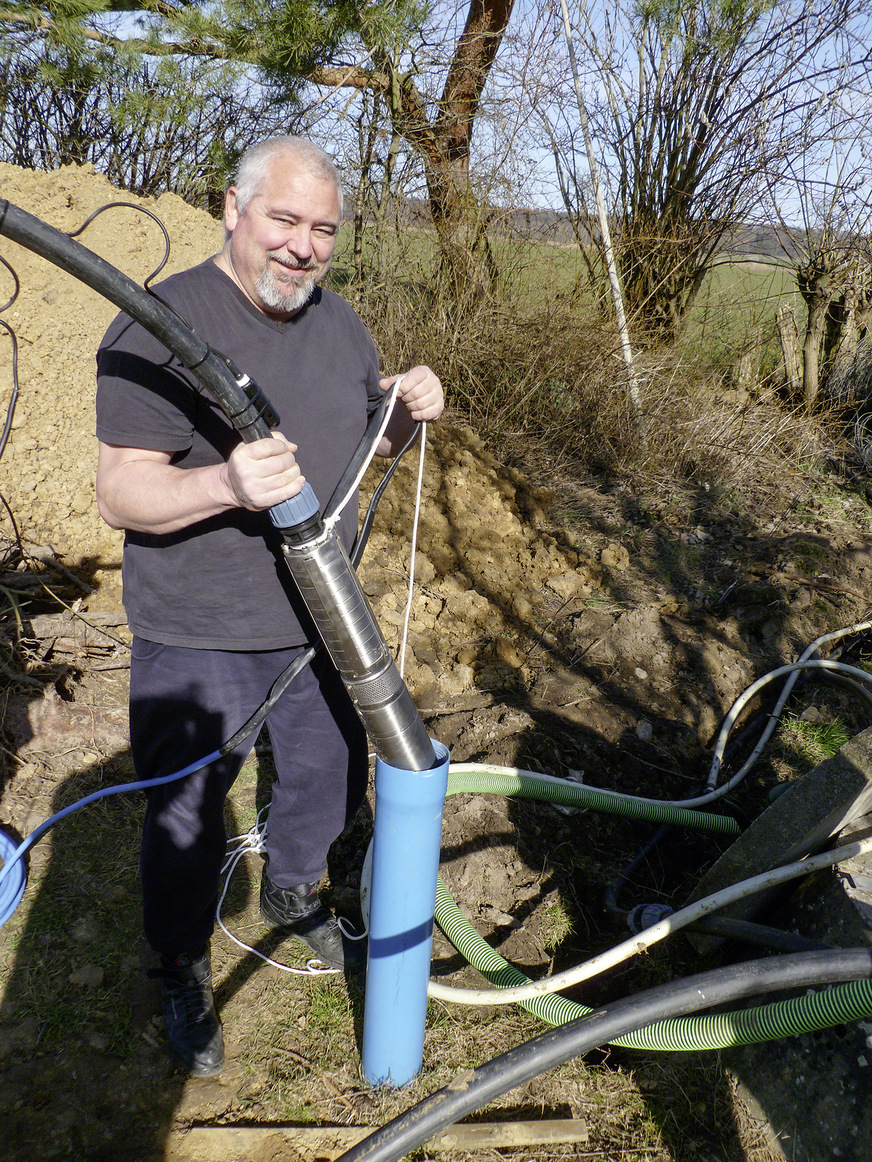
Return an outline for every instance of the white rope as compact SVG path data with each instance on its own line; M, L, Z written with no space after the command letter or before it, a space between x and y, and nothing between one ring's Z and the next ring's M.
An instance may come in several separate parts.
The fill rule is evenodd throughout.
M338 521L343 510L357 490L370 464L376 453L377 448L386 430L396 404L399 388L405 376L401 374L388 389L390 395L379 430L375 438L371 443L369 451L353 482L331 516L324 522L325 528L332 528Z
M421 425L418 472L411 539L411 550L409 570L409 585L401 641L399 668L400 676L404 677L405 656L411 612L414 595L415 560L422 496L427 427L426 422L422 422Z
M275 960L257 950L236 937L226 926L220 915L233 873L241 859L248 853L262 854L265 850L265 840L267 832L267 824L265 816L269 809L269 803L258 812L254 825L248 832L229 840L227 857L221 871L226 876L216 910L216 922L228 938L240 948L252 954L278 970L296 975L336 975L340 970L321 966L322 962L314 958L308 960L305 969L295 968Z

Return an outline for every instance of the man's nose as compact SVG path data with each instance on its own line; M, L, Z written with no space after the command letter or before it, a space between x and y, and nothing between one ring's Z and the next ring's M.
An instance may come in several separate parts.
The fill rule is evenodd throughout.
M287 250L297 257L307 259L314 254L311 231L308 227L301 224L294 227L289 236L286 243Z

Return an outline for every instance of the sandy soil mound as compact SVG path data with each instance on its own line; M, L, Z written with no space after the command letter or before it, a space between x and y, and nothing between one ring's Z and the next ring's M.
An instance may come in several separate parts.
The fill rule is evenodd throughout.
M20 392L10 443L0 464L0 486L24 535L39 544L50 544L67 563L95 570L96 605L108 608L118 604L121 535L104 525L97 511L93 485L97 447L94 435L95 352L101 336L117 311L112 304L45 260L3 238L0 253L17 273L22 288L14 304L0 316L18 335ZM109 202L137 200L116 190L90 166L66 167L51 175L0 164L0 195L64 232L76 231L92 213ZM159 228L149 218L130 209L114 209L100 215L78 240L141 283L159 264L164 246ZM156 200L138 200L163 220L173 242L166 274L205 259L221 242L220 226L169 193ZM10 379L10 347L4 342L0 361L4 398L8 398ZM12 276L2 271L0 289L4 302L13 292Z

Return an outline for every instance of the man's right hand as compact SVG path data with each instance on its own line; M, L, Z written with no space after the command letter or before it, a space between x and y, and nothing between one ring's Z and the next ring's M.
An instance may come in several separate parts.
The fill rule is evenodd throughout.
M238 505L256 511L267 509L298 494L305 482L294 456L298 446L290 443L281 433L277 432L271 437L237 446L222 469L227 487Z

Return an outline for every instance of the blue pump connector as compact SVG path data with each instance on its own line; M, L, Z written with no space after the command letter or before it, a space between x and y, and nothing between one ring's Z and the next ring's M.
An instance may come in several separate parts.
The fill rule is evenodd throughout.
M319 514L320 508L317 496L308 481L297 495L276 505L269 509L269 516L274 526L280 529L288 529L304 523Z

